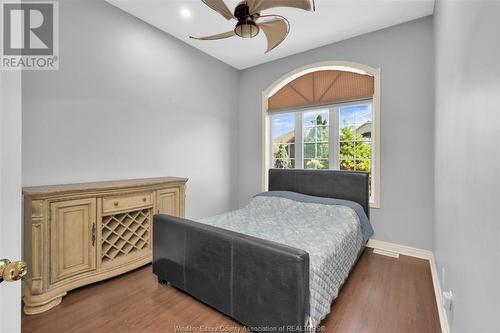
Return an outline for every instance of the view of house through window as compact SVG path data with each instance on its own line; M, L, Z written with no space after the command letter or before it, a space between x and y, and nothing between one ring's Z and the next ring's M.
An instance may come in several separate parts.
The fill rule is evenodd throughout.
M316 109L299 110L282 113L275 113L271 115L272 158L272 167L279 168L328 169L372 172L373 159L372 138L372 101L350 103L333 105Z

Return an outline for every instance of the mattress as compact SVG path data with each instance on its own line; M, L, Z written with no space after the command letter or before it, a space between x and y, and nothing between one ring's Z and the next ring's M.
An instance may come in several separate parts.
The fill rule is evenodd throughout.
M363 227L357 212L351 207L339 204L329 204L294 200L281 196L255 196L248 205L241 209L199 220L202 223L241 233L301 249L309 253L310 267L309 281L310 295L310 307L308 325L316 328L321 321L330 311L332 301L337 297L340 288L346 279L357 258L365 239L363 232L366 226Z

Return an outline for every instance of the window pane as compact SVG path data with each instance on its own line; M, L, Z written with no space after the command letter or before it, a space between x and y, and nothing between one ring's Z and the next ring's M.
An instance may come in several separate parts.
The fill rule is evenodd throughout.
M272 140L273 168L295 168L295 162L293 159L295 158L295 113L286 113L284 114L279 114L273 115L271 120L272 136Z
M328 124L323 126L308 126L303 128L303 133L304 141L305 143L318 142L323 142L327 143L329 140L329 128Z
M329 169L329 110L327 109L312 111L303 113L303 158L304 156L303 164L305 169Z
M322 163L318 166L318 169L329 169L329 161L326 159L322 159L318 160Z
M304 127L303 129L303 133L304 143L307 143L316 142L316 127Z
M329 144L327 143L318 143L316 149L317 154L316 156L317 158L326 159L328 160L329 156Z
M341 141L339 144L340 148L339 157L340 160L353 159L355 158L354 142L352 141Z
M324 125L326 126L317 126L316 129L316 138L317 142L328 142L329 140L329 129L328 125Z
M371 146L371 142L356 141L354 144L355 144L355 156L356 160L370 160L371 158L371 154L372 150Z
M279 168L284 169L291 168L295 168L295 160L293 159L273 159L273 168Z
M339 134L341 141L343 136L345 140L370 140L372 133L372 103L365 103L363 104L352 105L340 107L339 111L339 123L340 129Z
M309 159L313 158L326 159L328 160L329 156L329 144L327 143L305 143L303 147L304 147L304 159Z
M295 144L291 143L281 143L277 144L273 144L273 158L295 158Z
M354 160L340 160L340 170L354 170Z
M355 170L360 171L371 172L371 160L356 160L355 163L354 168L355 166Z
M306 143L302 146L304 147L304 152L303 154L305 159L315 158L316 156L316 144L314 143Z
M326 159L304 159L304 168L307 169L329 169L329 161Z
M345 125L362 124L372 120L372 107L371 102L367 103L363 103L352 105L344 106L340 107L339 111L340 123L341 127Z
M318 110L306 112L303 113L303 125L304 127L309 126L328 125L329 111L328 109L321 109L323 110Z
M295 143L295 113L287 113L285 114L277 114L272 116L272 136L273 144L278 143Z

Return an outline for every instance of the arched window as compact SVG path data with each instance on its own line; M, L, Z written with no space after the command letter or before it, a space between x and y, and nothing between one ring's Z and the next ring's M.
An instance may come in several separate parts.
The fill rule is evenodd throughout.
M379 208L380 178L379 138L380 100L380 70L359 64L343 62L323 62L298 69L284 76L268 88L263 94L263 187L267 189L267 169L274 168L327 169L361 171L369 172L371 176L371 206Z

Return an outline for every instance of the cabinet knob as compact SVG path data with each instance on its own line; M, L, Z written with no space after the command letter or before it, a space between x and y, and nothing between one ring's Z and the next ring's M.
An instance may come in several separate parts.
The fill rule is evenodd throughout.
M115 208L116 207L117 207L119 203L116 201L114 203Z
M147 198L145 196L142 200L144 201L142 202L146 202L147 200Z

